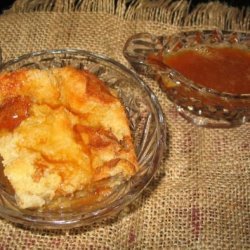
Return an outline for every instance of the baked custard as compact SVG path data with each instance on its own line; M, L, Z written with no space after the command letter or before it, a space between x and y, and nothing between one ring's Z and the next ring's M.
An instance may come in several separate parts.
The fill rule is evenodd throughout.
M69 67L44 70L34 69L23 69L13 72L0 73L0 156L4 169L4 173L14 190L17 203L20 208L41 208L50 204L55 200L59 200L63 197L72 197L75 193L93 191L92 187L96 187L94 194L104 193L122 181L134 175L139 168L129 127L129 123L122 105L117 97L103 82L90 72ZM98 183L108 179L114 180L106 183L102 191L98 187ZM114 178L121 175L123 178Z

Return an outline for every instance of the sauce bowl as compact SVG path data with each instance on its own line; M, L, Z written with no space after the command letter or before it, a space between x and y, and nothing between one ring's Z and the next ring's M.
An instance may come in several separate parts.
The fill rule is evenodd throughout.
M163 62L162 58L183 50L196 50L207 46L215 48L223 48L221 47L242 49L248 54L250 50L250 37L249 33L231 32L216 30L204 30L202 31L196 31L184 32L167 36L157 36L147 33L142 33L134 35L126 42L123 53L125 57L136 71L139 73L156 80L166 94L169 100L175 105L178 112L189 121L199 126L224 128L238 126L250 120L250 92L242 94L228 93L203 86L189 79L173 68L168 66Z

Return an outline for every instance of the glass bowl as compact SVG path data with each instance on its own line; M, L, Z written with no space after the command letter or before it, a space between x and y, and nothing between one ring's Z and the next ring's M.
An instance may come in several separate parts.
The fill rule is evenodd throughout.
M130 126L140 167L139 171L130 179L117 187L114 190L108 197L94 204L86 205L76 209L77 210L62 209L54 211L37 211L26 209L18 209L13 192L10 191L4 181L0 177L0 216L13 222L28 225L33 227L50 229L57 228L61 229L66 228L71 228L91 223L100 219L115 215L123 208L135 199L150 182L160 163L165 144L165 126L164 115L156 97L145 83L135 74L119 63L104 56L94 54L86 51L74 49L63 49L61 50L50 50L30 53L19 57L5 63L0 64L0 72L7 71L13 71L22 68L29 68L46 69L56 67L61 67L69 65L81 69L86 69L96 75L101 79L112 89L116 91L121 101L124 105L130 122ZM0 163L0 168L3 168Z
M250 93L244 94L232 94L224 92L220 92L210 88L207 88L188 79L174 69L153 60L149 60L149 56L155 57L159 56L165 56L183 49L197 49L205 46L241 48L247 51L250 49L250 38L249 33L230 32L215 30L205 30L201 31L196 31L184 32L168 36L157 36L147 33L140 33L129 38L125 45L123 53L126 58L138 73L148 76L157 80L162 89L167 95L168 99L174 103L179 113L188 120L199 126L214 127L231 127L240 125L250 120Z

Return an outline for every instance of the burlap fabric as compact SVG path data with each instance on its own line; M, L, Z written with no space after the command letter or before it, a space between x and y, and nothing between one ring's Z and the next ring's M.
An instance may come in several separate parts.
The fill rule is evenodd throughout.
M231 129L211 129L199 128L185 121L154 82L144 78L157 96L166 116L167 128L167 148L160 169L152 182L139 198L118 216L99 223L75 229L61 231L35 230L0 220L0 249L246 249L250 248L250 174L250 123ZM158 5L153 1L134 1L129 4L124 1L116 1L116 6L112 0L88 1L65 1L61 0L45 1L31 1L19 0L11 10L0 16L0 45L3 50L3 56L5 60L24 53L37 50L57 48L79 48L105 54L123 63L128 65L122 54L123 45L130 36L138 32L150 32L156 34L168 34L182 30L218 27L222 28L248 31L250 26L249 9L240 11L218 3L212 3L198 6L192 13L188 13L188 1L158 1Z

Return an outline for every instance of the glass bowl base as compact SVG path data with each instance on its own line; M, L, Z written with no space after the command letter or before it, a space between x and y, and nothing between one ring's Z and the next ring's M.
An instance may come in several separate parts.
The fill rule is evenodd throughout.
M197 126L209 128L230 128L237 127L243 124L248 121L244 115L241 119L234 120L232 121L226 120L217 120L210 118L197 115L194 114L189 111L184 109L180 106L176 105L176 108L179 114L185 119L193 124Z

